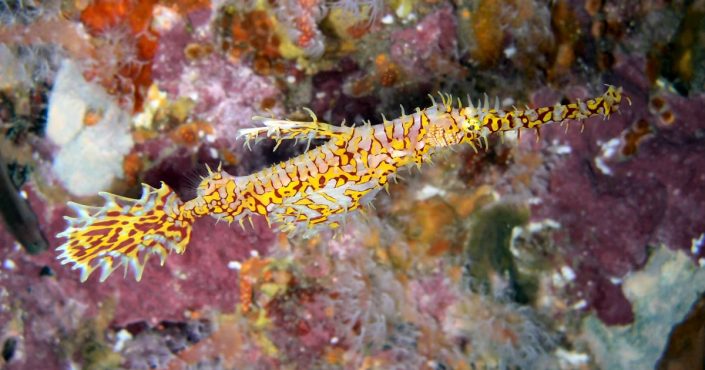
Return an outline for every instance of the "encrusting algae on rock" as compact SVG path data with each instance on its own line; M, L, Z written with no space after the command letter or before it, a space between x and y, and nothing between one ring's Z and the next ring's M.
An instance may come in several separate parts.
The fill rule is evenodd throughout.
M136 280L140 280L146 261L150 255L157 254L163 264L169 252L184 253L190 238L191 226L197 217L208 215L230 223L236 221L244 227L244 220L259 214L289 234L312 235L319 226L337 228L344 222L346 214L370 203L378 192L396 178L399 170L431 161L433 155L466 143L477 151L478 146L488 146L488 136L526 128L538 130L544 124L601 116L605 119L618 110L622 99L622 89L610 85L604 94L590 100L533 109L502 111L497 99L493 108L486 97L484 103L464 105L449 95L440 94L442 102L415 112L378 125L336 126L320 122L312 112L312 123L256 117L264 126L240 130L247 143L267 137L277 141L327 139L326 143L286 161L247 176L235 177L221 170L213 171L198 186L197 197L184 203L164 182L159 190L144 184L142 199L136 200L101 192L106 202L101 208L69 203L77 212L77 218L67 217L69 225L59 236L69 239L58 248L62 264L73 263L73 269L81 269L81 280L85 281L94 270L101 268L101 281L106 279L118 266L125 265L125 274L131 265Z

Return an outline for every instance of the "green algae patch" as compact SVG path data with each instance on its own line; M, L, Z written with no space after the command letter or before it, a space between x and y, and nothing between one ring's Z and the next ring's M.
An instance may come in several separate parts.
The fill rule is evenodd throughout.
M102 370L113 369L119 368L122 360L121 356L115 352L107 341L105 334L110 331L109 326L114 314L116 304L113 300L109 300L104 303L96 316L88 319L84 320L82 325L74 332L64 338L61 342L64 352L75 359L79 359L84 369Z
M465 248L465 252L469 262L468 272L473 288L485 292L495 290L496 277L508 283L513 296L513 300L519 303L529 303L535 295L537 288L537 282L533 278L520 274L513 254L511 250L513 228L526 225L529 219L530 213L528 208L520 205L505 203L498 203L480 210L470 218L470 236Z

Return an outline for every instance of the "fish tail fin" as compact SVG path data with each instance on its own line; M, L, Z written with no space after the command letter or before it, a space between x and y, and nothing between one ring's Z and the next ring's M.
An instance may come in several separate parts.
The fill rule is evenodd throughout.
M58 257L62 264L73 264L72 269L81 271L81 282L85 281L96 269L101 268L100 281L104 281L112 272L122 265L126 273L131 269L137 282L141 279L145 264L152 254L159 255L162 266L168 254L173 251L179 254L184 252L189 241L194 216L191 211L184 208L184 204L172 189L162 182L159 190L143 183L143 193L141 199L133 199L106 193L98 193L106 201L102 207L88 206L69 202L69 206L77 213L76 217L64 216L68 223L67 228L56 236L67 238L66 242L57 248L60 253Z

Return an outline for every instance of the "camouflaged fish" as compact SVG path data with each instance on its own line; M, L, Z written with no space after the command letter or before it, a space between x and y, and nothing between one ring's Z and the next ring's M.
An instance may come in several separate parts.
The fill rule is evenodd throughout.
M199 185L195 199L184 202L163 182L159 190L143 183L143 196L139 199L131 199L107 193L99 193L106 200L102 208L69 203L78 217L66 217L69 227L58 235L68 240L57 249L62 264L70 263L81 272L81 280L85 281L94 270L101 268L101 282L122 264L126 272L131 269L139 281L148 257L157 254L163 264L169 252L184 253L189 242L192 224L196 218L208 215L228 223L252 221L252 216L262 216L283 232L308 234L322 225L332 228L338 228L346 214L367 204L404 168L429 162L433 155L459 145L467 144L477 151L478 147L486 147L489 135L526 128L537 129L545 124L600 116L606 119L619 108L622 98L622 89L610 85L604 94L589 100L532 109L503 111L497 100L492 108L486 98L484 103L462 105L459 99L455 102L450 96L441 94L441 102L415 112L378 125L336 126L318 121L313 113L311 123L256 117L263 126L240 130L248 145L253 140L267 137L277 141L325 139L325 143L298 156L247 176L235 177L219 169L210 172Z

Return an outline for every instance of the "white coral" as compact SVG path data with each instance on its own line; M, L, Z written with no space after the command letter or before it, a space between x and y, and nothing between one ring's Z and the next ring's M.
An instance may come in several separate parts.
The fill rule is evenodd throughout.
M61 64L50 98L47 129L48 138L60 147L52 166L52 170L70 193L79 196L89 196L108 189L115 178L123 178L123 158L131 150L133 143L129 130L129 117L100 86L86 82L81 73L72 61L66 60ZM90 126L84 125L84 117L90 111L102 116L97 124Z

